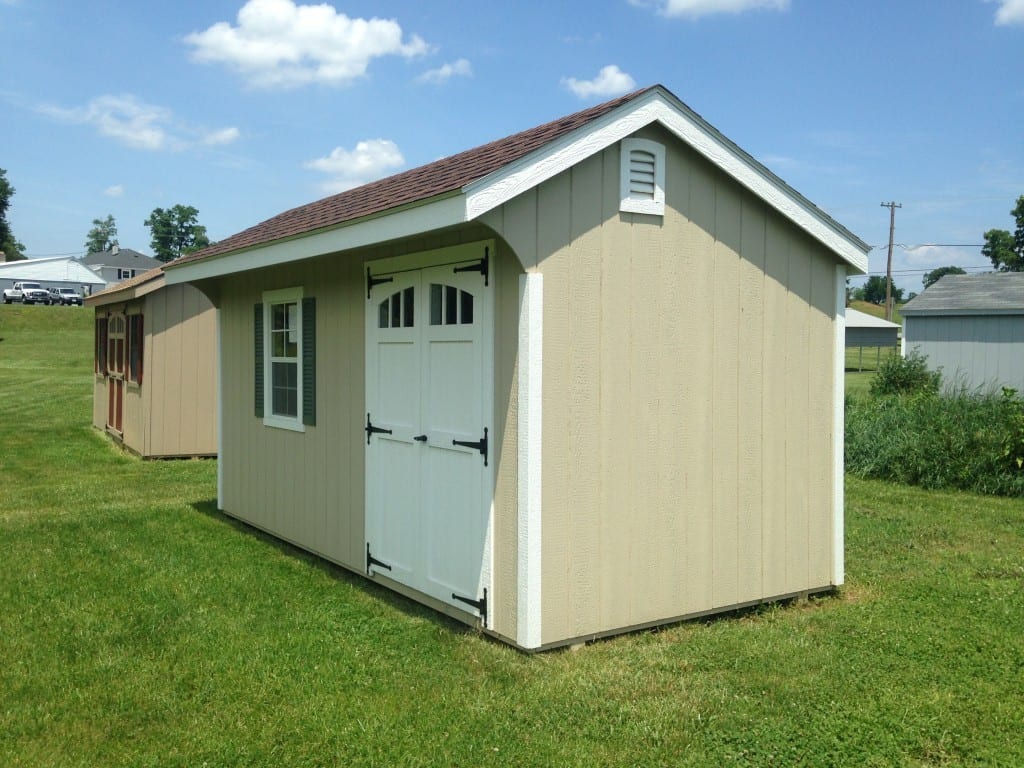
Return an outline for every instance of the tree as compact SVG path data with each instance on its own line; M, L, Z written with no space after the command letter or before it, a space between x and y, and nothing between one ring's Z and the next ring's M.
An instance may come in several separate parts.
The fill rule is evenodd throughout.
M191 206L184 206L179 204L169 209L155 208L143 224L151 228L151 245L156 259L165 262L171 261L183 255L209 245L210 241L206 234L206 228L197 223L198 210Z
M947 266L938 268L924 274L923 279L923 286L927 289L942 277L948 274L967 274L963 268L956 266Z
M93 219L93 228L88 232L85 248L87 253L105 252L111 250L113 246L118 245L117 234L117 226L113 216L109 215L104 219Z
M863 300L879 305L884 305L886 297L886 279L882 276L875 275L868 278L863 288ZM895 304L903 300L903 289L898 288L894 283L891 290L892 299Z
M15 193L15 189L6 178L6 170L0 167L0 251L4 252L7 261L11 261L24 259L24 245L17 240L14 236L6 216L10 205L10 200Z
M1024 194L1017 199L1015 207L1010 213L1015 218L1016 228L1013 234L1005 230L992 229L984 233L985 244L982 249L982 254L988 258L997 270L1005 272L1019 272L1024 271Z

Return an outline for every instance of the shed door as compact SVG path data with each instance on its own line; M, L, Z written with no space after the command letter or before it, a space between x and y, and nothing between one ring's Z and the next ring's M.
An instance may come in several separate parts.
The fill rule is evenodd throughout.
M107 330L106 378L108 394L107 428L118 433L123 433L123 411L126 352L126 320L124 314L113 314L109 316Z
M391 281L372 287L367 312L367 388L366 523L368 572L381 574L444 602L485 617L485 603L480 602L490 575L489 529L490 517L490 365L490 290L481 271L457 271L465 262L386 273L377 266L373 278L390 277Z

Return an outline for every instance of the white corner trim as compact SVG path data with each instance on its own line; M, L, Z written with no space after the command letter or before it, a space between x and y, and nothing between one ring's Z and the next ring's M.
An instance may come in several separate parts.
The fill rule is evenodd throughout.
M222 317L221 310L218 306L215 310L216 342L216 361L217 391L216 395L217 463L217 510L224 511L224 483L223 440L224 430L223 426L224 384L222 357Z
M520 301L518 351L518 478L517 499L518 503L517 644L524 649L539 648L542 642L541 626L542 608L542 485L542 418L543 274L532 272L520 276Z
M845 448L845 332L846 286L846 267L840 263L835 269L835 285L836 317L834 323L834 379L833 432L834 471L833 482L833 555L832 584L838 586L844 584L845 561L844 538L845 512L844 508L845 500L844 488L845 476L844 454Z
M461 194L329 230L185 264L165 270L167 285L221 276L238 272L297 261L336 252L367 246L394 239L422 234L434 230L466 222L464 198Z

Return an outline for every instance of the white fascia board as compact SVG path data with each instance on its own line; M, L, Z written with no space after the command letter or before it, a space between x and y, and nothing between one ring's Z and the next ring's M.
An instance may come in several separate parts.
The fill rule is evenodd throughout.
M584 128L551 143L521 160L464 187L467 219L473 220L648 125L658 122L721 170L762 199L795 224L843 258L855 274L865 274L868 268L867 246L720 134L694 113L660 89L656 89L596 120Z
M370 246L396 239L417 235L466 222L465 202L463 195L455 195L381 216L362 220L335 228L180 265L165 268L168 285L217 277L244 271L288 263L355 248Z

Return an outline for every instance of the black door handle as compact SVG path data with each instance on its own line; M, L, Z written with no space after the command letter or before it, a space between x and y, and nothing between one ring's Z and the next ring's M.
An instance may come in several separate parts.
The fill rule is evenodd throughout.
M421 434L423 435L418 435L413 438L416 441L422 442L426 442L428 438L426 434Z

